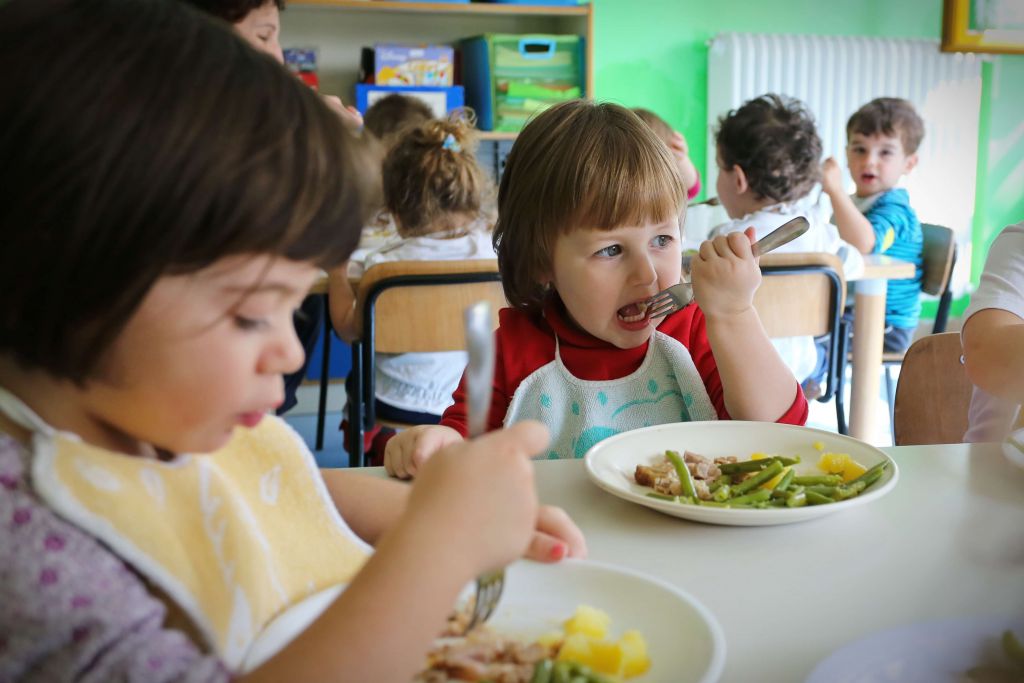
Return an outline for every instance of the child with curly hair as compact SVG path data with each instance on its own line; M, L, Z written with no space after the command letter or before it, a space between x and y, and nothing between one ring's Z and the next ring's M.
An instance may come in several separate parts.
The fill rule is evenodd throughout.
M857 275L863 270L863 258L857 250L841 238L835 226L828 223L828 210L817 202L814 191L820 179L819 167L822 147L812 116L799 100L774 94L766 94L748 101L719 119L716 139L718 172L717 185L718 198L732 220L714 228L710 235L721 235L753 227L758 240L793 217L804 216L811 224L806 233L776 250L782 252L825 252L839 255L846 277ZM810 336L773 339L773 344L801 382L819 377L827 361Z

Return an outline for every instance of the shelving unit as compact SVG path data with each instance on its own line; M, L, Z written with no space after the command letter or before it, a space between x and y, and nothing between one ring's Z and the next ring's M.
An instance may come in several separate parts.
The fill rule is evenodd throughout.
M593 5L563 6L517 5L489 3L404 2L375 0L293 0L282 14L282 44L287 47L315 47L318 51L318 65L322 91L339 95L347 102L352 101L358 70L360 48L381 42L458 44L461 39L486 33L549 33L582 35L586 40L586 91L589 97L593 92ZM514 133L484 133L483 140L514 140Z

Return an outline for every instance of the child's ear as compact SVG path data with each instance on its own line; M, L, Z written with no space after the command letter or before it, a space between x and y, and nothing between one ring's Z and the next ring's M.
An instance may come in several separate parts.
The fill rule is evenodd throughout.
M738 165L734 165L732 168L737 195L741 195L747 192L750 188L748 180L742 167Z
M916 166L918 162L918 155L915 153L910 155L906 157L904 174L909 174Z

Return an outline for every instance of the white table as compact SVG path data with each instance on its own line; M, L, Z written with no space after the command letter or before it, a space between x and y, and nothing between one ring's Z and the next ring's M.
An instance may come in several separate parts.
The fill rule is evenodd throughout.
M901 469L897 489L879 501L813 521L774 527L721 527L683 521L615 498L589 482L581 461L538 461L536 475L541 501L564 506L586 534L591 558L641 570L678 586L698 598L720 621L727 643L727 659L722 682L802 682L820 660L842 646L878 630L924 620L987 614L1024 614L1024 471L1009 463L995 444L887 448Z

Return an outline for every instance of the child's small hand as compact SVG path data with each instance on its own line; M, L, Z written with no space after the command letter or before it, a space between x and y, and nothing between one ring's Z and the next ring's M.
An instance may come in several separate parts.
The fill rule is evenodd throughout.
M565 511L558 507L544 505L540 508L534 533L525 557L540 562L557 562L567 557L578 558L585 558L588 552L583 534Z
M463 441L462 436L455 430L445 426L435 425L422 425L403 430L388 441L385 449L384 466L389 476L405 479L414 477L425 461L445 446Z
M734 315L745 312L752 308L754 294L761 282L761 275L757 260L753 255L754 229L750 228L743 232L734 232L716 237L701 244L698 254L691 262L694 296L706 317Z
M548 431L538 422L524 421L473 440L451 445L439 451L423 466L412 489L403 520L428 536L443 535L445 547L437 552L460 555L469 562L468 571L475 573L502 566L522 556L532 546L535 530L565 539L579 552L580 540L573 538L575 527L568 519L556 520L550 511L541 517L534 482L534 470L530 458L548 444ZM538 552L551 552L546 538L536 542Z
M344 104L338 96L321 94L321 98L330 108L339 114L345 123L355 128L361 128L363 125L363 118L359 111L354 107Z
M829 157L822 163L822 187L825 193L831 196L835 193L843 194L842 175L841 167L834 157Z
M674 155L680 159L688 157L688 144L683 134L677 131L673 131L672 136L669 142L669 146Z

